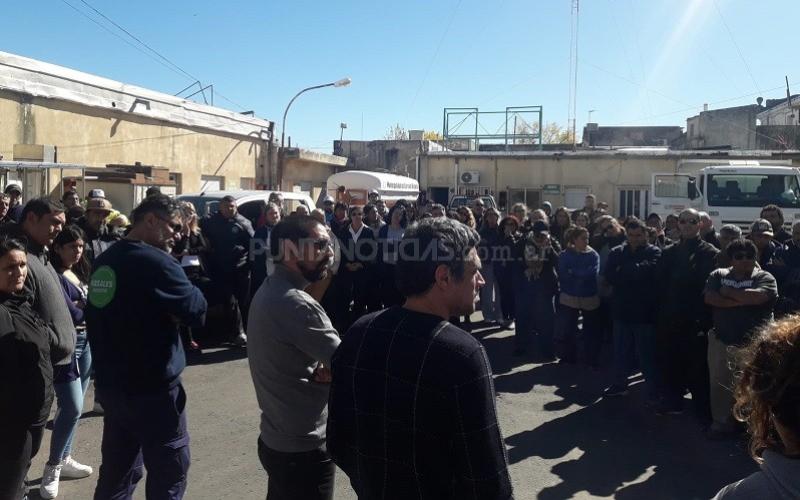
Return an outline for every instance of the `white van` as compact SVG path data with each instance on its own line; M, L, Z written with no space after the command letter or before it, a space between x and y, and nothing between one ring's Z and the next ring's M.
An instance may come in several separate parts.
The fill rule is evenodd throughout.
M690 160L679 163L676 173L657 173L652 176L650 211L657 213L663 218L670 214L677 213L686 208L692 208L709 213L717 229L726 224L735 224L748 233L750 224L759 217L762 207L773 203L782 209L787 227L800 218L800 170L791 166L791 161L702 161Z
M419 184L417 180L399 175L387 173L367 171L352 170L331 175L327 181L327 194L337 201L341 201L350 205L363 205L367 204L369 192L375 189L380 195L382 200L389 206L402 199L409 201L416 201L420 191Z
M188 201L193 204L200 218L216 213L221 199L226 196L231 196L236 200L238 212L250 220L254 228L258 227L257 223L273 191L259 190L237 190L235 191L206 191L199 193L182 194L176 198L180 201ZM294 212L298 205L305 205L309 212L316 207L311 198L303 193L287 192L279 192L283 195L284 203L284 208L287 214Z

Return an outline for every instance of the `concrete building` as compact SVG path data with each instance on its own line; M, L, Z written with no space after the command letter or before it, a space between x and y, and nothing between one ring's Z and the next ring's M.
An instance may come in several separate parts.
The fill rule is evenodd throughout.
M279 190L286 191L302 192L309 195L316 202L321 201L319 197L325 193L327 180L331 175L345 169L348 159L344 157L302 150L295 148L285 148L283 174Z
M795 126L800 125L800 95L793 95L790 104L789 99L784 98L778 99L767 99L763 108L756 116L758 125L769 126Z
M649 202L652 175L656 173L674 172L682 159L719 159L725 161L733 159L791 159L800 166L800 152L758 151L683 151L664 148L632 148L617 150L586 150L554 152L524 151L502 152L460 152L448 151L430 152L420 157L420 186L428 191L430 199L446 204L453 194L493 194L501 210L507 210L513 203L523 202L532 207L539 207L543 201L549 201L556 207L564 205L570 208L581 208L586 194L595 194L599 200L608 202L612 214L618 216L635 215L644 218Z
M680 126L600 126L596 123L588 123L583 129L582 146L587 147L620 146L671 146L682 139L683 131Z
M429 152L444 151L444 147L436 142L418 139L420 140L391 140L357 141L346 140L334 141L333 154L347 158L346 170L360 170L383 171L407 176L416 177L417 169L417 158Z
M166 167L180 191L196 191L204 184L226 189L251 188L261 185L269 185L272 179L274 123L268 121L146 89L0 51L0 154L8 160L13 159L15 145L53 145L55 161L101 167L111 164L132 165L136 163Z
M686 136L686 149L729 149L752 150L757 148L757 134L756 129L758 113L764 109L758 104L711 110L706 109L697 115L687 119Z

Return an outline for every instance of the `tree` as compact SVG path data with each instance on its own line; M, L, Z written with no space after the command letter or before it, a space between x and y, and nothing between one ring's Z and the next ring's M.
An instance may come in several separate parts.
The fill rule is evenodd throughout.
M545 124L541 135L542 144L571 144L573 137L571 130L562 127L557 123L551 122ZM519 121L516 127L516 135L527 134L534 135L538 132L539 124L537 123L530 124ZM532 144L537 142L532 138L518 138L513 141L517 144Z
M408 140L408 131L398 123L391 127L390 127L384 137L385 140Z
M432 141L443 141L444 137L439 132L435 131L425 131L423 135L423 139L425 140Z

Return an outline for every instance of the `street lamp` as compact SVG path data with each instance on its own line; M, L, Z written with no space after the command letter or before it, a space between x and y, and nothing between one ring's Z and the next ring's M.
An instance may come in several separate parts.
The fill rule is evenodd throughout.
M348 76L337 81L305 88L298 92L288 103L283 115L281 134L281 146L279 158L280 159L279 163L278 182L278 189L280 189L282 182L282 175L284 159L285 130L286 118L289 110L293 102L302 94L308 91L321 88L330 87L345 87L351 85L351 80Z

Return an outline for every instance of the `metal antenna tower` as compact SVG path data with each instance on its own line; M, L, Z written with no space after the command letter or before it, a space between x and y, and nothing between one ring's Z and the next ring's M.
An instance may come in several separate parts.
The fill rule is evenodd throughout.
M578 72L578 44L579 22L579 0L571 0L571 12L570 29L571 33L570 50L569 100L568 113L568 127L572 134L573 150L576 150L577 144L576 126L577 116L577 94Z

